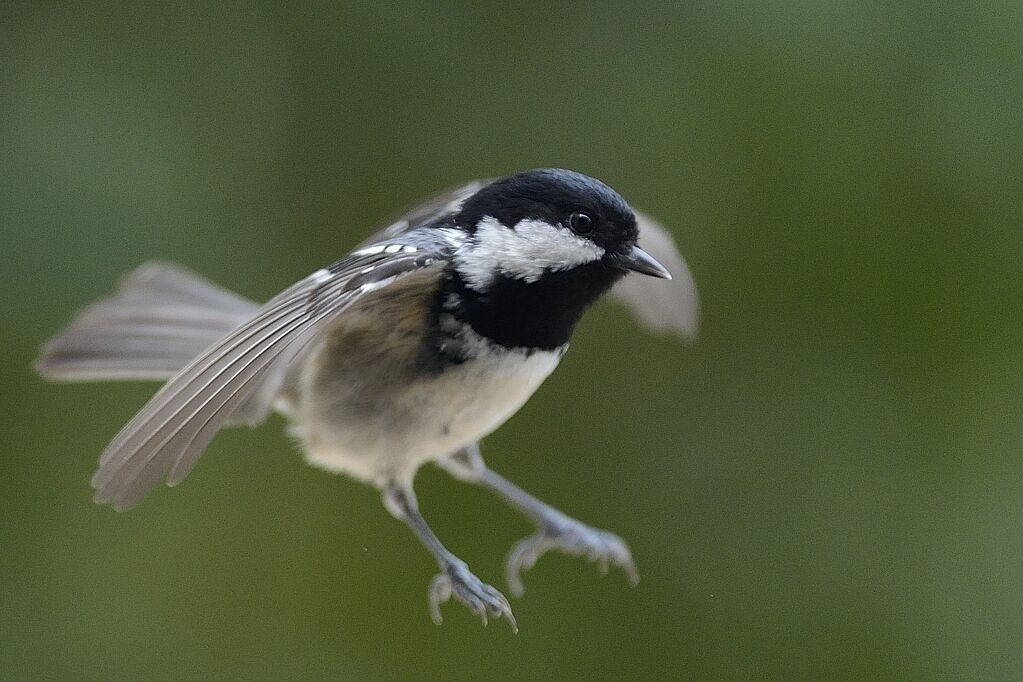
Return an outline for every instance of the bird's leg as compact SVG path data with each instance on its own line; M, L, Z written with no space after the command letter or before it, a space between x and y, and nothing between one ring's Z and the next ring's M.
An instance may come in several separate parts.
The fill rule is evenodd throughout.
M484 583L470 572L466 564L447 549L436 536L420 513L414 492L410 486L392 482L382 489L382 498L384 505L393 516L404 522L436 559L441 572L433 578L428 589L430 614L436 624L442 623L440 605L453 596L467 607L486 624L488 615L505 618L517 633L517 625L507 599L496 589Z
M571 555L582 556L598 563L605 574L610 563L620 567L626 572L631 584L638 584L639 576L628 545L617 535L587 526L539 500L487 467L480 456L478 446L472 444L439 463L455 477L461 480L477 484L491 491L536 524L537 532L518 542L509 553L506 563L506 576L513 596L521 596L524 592L520 571L530 569L547 550L556 549Z

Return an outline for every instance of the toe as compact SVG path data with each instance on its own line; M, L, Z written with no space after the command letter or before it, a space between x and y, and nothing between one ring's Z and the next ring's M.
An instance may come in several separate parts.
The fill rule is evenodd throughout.
M506 578L513 596L521 597L525 591L521 576L522 571L532 568L543 553L550 549L557 549L567 554L581 556L596 563L602 574L606 575L612 564L622 568L627 575L630 584L634 586L639 582L638 572L627 544L618 536L608 532L597 530L579 523L545 526L538 533L524 539L515 545L509 553L506 565Z
M506 560L506 580L513 596L520 599L524 593L524 586L521 576L521 571L531 569L535 564L543 550L544 535L538 533L519 541L510 551Z
M491 586L482 582L463 565L452 566L434 578L429 587L431 617L435 623L441 624L440 605L453 596L474 614L479 617L484 626L488 625L488 616L507 619L514 632L517 632L517 625L509 604L503 594Z
M435 576L430 583L428 590L428 598L429 610L431 618L436 625L441 625L443 621L440 609L440 605L449 600L452 594L452 585L450 577L446 573L442 573Z

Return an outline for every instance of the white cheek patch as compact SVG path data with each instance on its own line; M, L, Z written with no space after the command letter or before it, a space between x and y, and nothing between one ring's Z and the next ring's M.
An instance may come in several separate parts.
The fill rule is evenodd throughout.
M604 256L604 250L592 242L569 231L538 220L522 220L510 229L491 216L485 216L478 224L473 238L456 256L456 264L459 273L470 287L477 290L485 289L498 274L532 283L538 280L545 272L565 270L598 260Z

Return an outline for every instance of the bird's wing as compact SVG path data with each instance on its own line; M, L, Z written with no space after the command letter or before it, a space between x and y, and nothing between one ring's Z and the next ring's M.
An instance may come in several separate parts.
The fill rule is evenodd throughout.
M212 343L252 317L259 308L258 304L236 295L181 267L170 263L148 262L124 277L117 292L79 312L69 326L44 344L33 367L47 379L66 381L90 380L151 379L167 380Z
M289 288L258 309L248 321L219 340L171 378L116 436L101 455L99 467L92 479L96 500L124 510L138 503L147 492L166 476L168 485L175 485L185 478L214 435L223 425L240 420L232 415L258 392L266 393L266 381L282 381L285 369L325 326L342 315L357 299L384 288L431 286L447 265L438 249L424 244L412 245L406 237L406 244L385 242L359 250L330 267L313 274Z
M689 339L696 335L699 325L699 301L696 285L692 274L668 231L649 216L636 212L639 231L638 244L671 272L672 281L648 277L629 275L616 284L611 291L612 298L626 306L642 324L654 332L677 334Z
M362 248L370 244L377 243L400 236L422 225L433 224L457 213L463 202L492 180L485 179L471 182L442 192L424 201L408 211L371 236L357 248Z

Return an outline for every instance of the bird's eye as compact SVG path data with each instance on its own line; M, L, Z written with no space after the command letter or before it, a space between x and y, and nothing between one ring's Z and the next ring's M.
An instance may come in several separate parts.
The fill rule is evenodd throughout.
M586 234L592 232L594 225L594 221L590 215L584 212L573 212L569 218L569 225L574 232L581 234Z

